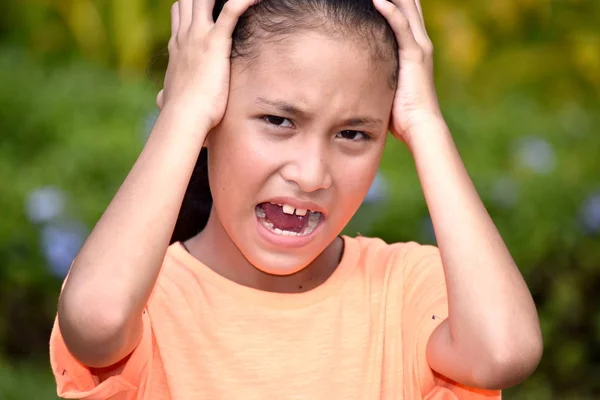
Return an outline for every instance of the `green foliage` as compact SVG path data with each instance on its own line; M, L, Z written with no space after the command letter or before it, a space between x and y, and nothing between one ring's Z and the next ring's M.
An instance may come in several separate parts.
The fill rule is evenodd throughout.
M25 399L48 400L53 400L58 399L56 392L56 388L55 383L52 377L48 372L48 367L43 368L36 365L21 365L17 366L3 365L0 361L0 398L4 400L21 400Z
M0 145L0 180L6 185L0 197L0 204L4 209L0 232L0 259L4 260L0 273L0 354L45 356L51 323L55 313L59 282L49 274L40 249L41 227L30 223L25 212L25 203L30 192L40 187L55 186L64 189L74 201L67 204L68 216L83 220L88 227L92 227L116 191L142 146L145 130L142 117L154 109L152 88L133 82L123 86L112 73L81 63L58 69L45 69L20 52L4 49L0 53L0 129L5 135Z

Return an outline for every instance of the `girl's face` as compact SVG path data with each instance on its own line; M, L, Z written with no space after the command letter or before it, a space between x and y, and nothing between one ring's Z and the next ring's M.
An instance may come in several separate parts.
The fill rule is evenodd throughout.
M222 229L250 263L263 272L276 275L290 275L306 267L333 242L360 206L375 176L386 140L394 92L389 84L392 62L375 62L367 43L354 39L333 38L314 32L290 35L283 40L262 43L251 60L233 59L230 92L227 109L222 122L208 137L209 173L217 229Z

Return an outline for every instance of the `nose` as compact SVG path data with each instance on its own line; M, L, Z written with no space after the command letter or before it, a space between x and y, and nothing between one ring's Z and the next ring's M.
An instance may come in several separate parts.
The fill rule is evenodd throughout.
M325 146L316 144L312 145L305 144L298 150L294 151L290 161L282 168L281 173L283 177L286 181L293 182L304 192L309 193L324 189L328 189L332 184L332 179L327 156Z

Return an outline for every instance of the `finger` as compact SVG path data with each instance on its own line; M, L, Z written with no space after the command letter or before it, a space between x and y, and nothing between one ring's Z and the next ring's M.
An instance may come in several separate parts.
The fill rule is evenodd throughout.
M420 1L421 0L415 0L416 5L418 10L421 22L425 35L427 38L427 45L431 46L431 40L428 33L422 8Z
M218 36L230 38L240 17L241 17L247 9L261 0L228 0L225 4L215 24L215 34Z
M402 12L408 20L414 37L418 44L424 47L428 45L429 39L425 27L421 12L419 10L416 0L391 0Z
M425 25L424 20L423 12L422 11L422 7L420 1L421 0L415 0L416 5L420 15L423 25Z
M172 7L171 10L171 35L172 37L176 37L178 33L179 29L180 21L179 6L179 2L175 2Z
M422 51L414 36L409 22L407 18L396 5L387 0L372 0L376 8L387 20L395 34L400 50L401 57L404 55L410 55L411 53L418 54Z
M193 22L194 27L198 25L203 26L208 23L213 24L212 12L215 4L215 0L193 0Z
M179 30L179 34L187 33L190 28L192 23L193 7L193 0L179 0L179 17L180 21Z
M431 55L433 52L433 44L428 34L426 26L422 8L420 1L421 0L415 0L416 5L418 10L423 31L424 36L425 38L423 44L422 42L422 47L427 54Z

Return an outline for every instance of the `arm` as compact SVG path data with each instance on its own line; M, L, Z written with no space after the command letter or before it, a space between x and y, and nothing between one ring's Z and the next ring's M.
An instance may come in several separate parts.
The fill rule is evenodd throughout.
M400 61L399 82L392 112L391 131L395 137L405 142L414 157L418 173L433 222L442 260L448 295L449 318L435 330L428 341L427 356L430 367L446 377L469 386L493 389L509 387L524 380L536 367L542 354L542 340L536 309L526 284L480 199L466 171L440 111L434 87L432 45L426 31L419 0L374 0L375 6L389 22L398 40Z
M144 149L116 195L83 246L73 265L59 301L58 311L60 328L66 343L73 355L86 365L97 367L106 367L122 359L135 347L141 335L141 314L155 282L170 239L183 197L207 130L197 126L177 110L165 109L161 114Z
M174 4L172 11L172 35L169 45L170 57L164 91L159 94L158 103L162 110L144 149L116 195L88 238L74 262L59 300L58 319L61 333L69 352L85 365L98 368L113 366L133 351L142 336L142 313L158 276L191 174L207 134L221 119L225 111L229 87L231 36L238 19L255 0L229 0L215 24L212 20L213 2L206 0L185 0Z
M411 148L433 223L446 279L449 317L433 333L428 343L428 361L433 369L454 380L477 387L496 389L510 387L522 381L536 369L542 354L542 340L536 309L528 288L478 195L466 171L447 128L439 124L415 133Z

